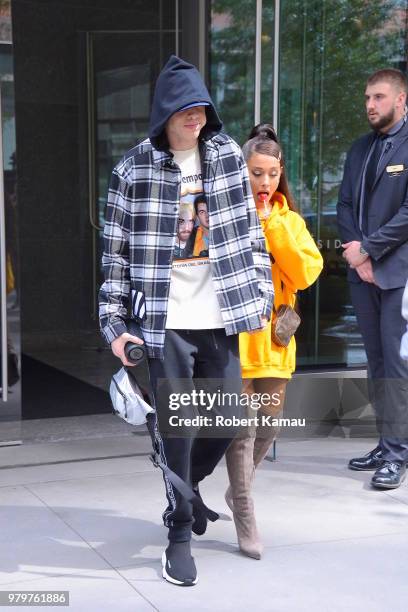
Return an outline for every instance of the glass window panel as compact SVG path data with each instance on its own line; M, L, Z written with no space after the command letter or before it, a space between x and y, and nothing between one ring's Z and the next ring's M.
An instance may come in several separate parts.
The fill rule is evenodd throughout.
M406 43L408 4L406 0L340 0L282 0L280 17L279 92L278 104L279 110L278 134L283 146L288 176L297 204L320 248L325 262L324 270L317 284L299 294L299 305L303 320L298 335L298 364L356 365L365 363L366 357L349 296L345 263L342 258L336 220L336 205L346 152L357 137L368 131L364 105L364 87L368 74L382 67L389 66L406 70ZM211 4L211 45L210 49L211 91L228 132L242 144L253 122L254 110L255 18L257 2L248 0L213 0ZM263 0L261 96L261 121L271 122L273 97L274 0Z
M366 358L350 299L346 277L346 267L342 257L336 222L336 205L346 152L354 140L368 129L365 114L363 93L367 76L380 67L389 66L404 68L405 19L407 3L375 0L368 5L364 0L352 2L328 0L287 0L282 3L280 48L279 97L279 133L284 148L290 181L301 210L321 249L325 262L324 270L317 284L300 298L303 322L298 344L299 363L329 363L353 365L366 362Z
M182 8L182 4L181 0L175 0L171 2L167 0L160 0L161 22L161 28L164 30L175 30L176 5L178 5L179 15Z
M211 90L214 102L221 117L225 124L226 132L241 144L244 142L253 123L254 111L255 57L255 22L256 0L212 0L211 5L211 30L210 35L211 53L210 70Z
M139 141L147 136L151 106L155 83L162 65L175 50L175 31L165 32L159 29L149 33L136 32L122 33L93 33L91 39L93 63L91 77L94 83L94 102L93 117L95 132L95 157L94 161L95 181L95 191L97 214L96 222L103 228L108 188L112 170L121 157ZM102 229L98 233L95 263L95 272L96 286L98 289L102 281L101 258L103 248ZM174 5L172 1L173 13L174 18Z

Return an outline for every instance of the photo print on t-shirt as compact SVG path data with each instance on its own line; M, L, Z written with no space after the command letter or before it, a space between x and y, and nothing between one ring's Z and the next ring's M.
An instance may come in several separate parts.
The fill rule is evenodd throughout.
M203 191L200 158L198 146L191 150L185 151L172 151L176 164L181 168L181 190L179 212L172 265L166 324L166 329L207 329L224 328L224 323L213 281L209 253L209 218L206 200ZM202 309L205 302L206 308Z
M201 190L195 190L183 188L181 192L176 242L173 256L175 260L189 260L199 258L208 258L209 241L209 218L206 200L204 194Z

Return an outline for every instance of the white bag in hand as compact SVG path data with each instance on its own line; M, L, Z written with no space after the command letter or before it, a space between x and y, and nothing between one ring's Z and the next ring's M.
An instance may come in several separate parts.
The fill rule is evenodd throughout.
M110 395L113 406L113 411L121 418L132 425L141 425L146 423L146 415L155 411L143 398L143 396L138 386L132 376L122 367L112 378L110 386Z

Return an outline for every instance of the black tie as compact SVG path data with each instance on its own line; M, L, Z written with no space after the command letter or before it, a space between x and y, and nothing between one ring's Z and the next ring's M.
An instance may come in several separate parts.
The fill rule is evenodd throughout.
M367 235L368 231L368 214L371 198L371 194L375 181L378 169L379 163L383 155L386 155L392 146L391 140L387 142L383 151L383 144L388 135L378 135L370 158L366 167L365 180L365 192L362 212L361 221L361 228L364 235Z
M370 194L375 181L376 176L379 162L382 154L383 145L385 136L378 135L376 139L375 145L370 158L367 165L366 170L365 183L366 193L366 197Z

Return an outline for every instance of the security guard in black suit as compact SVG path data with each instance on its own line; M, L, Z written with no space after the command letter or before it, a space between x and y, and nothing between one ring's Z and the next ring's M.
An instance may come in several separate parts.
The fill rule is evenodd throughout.
M344 250L343 256L349 265L348 276L353 304L367 355L370 398L375 408L380 439L378 446L363 457L352 459L348 464L352 470L376 470L371 481L373 487L386 489L398 487L404 479L408 460L408 364L400 358L399 351L401 338L405 330L405 323L401 313L402 296L408 276L408 143L407 98L408 84L406 76L397 69L385 69L376 72L368 79L365 94L367 117L373 131L354 142L347 156L337 209L338 224Z

